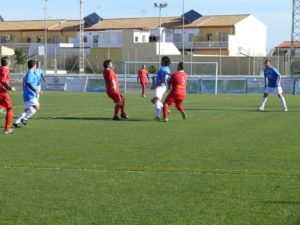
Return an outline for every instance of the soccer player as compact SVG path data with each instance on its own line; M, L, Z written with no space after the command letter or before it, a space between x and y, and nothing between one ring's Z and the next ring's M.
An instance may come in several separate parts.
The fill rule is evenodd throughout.
M265 88L264 93L259 109L259 111L264 111L265 103L266 105L267 98L270 93L274 93L277 94L281 101L282 106L285 112L289 111L288 110L284 96L282 95L283 91L281 85L281 75L277 69L271 66L271 64L270 60L266 60L265 63L264 76Z
M120 120L119 116L118 115L120 109L121 111L121 118L126 119L128 118L124 110L124 107L125 103L124 98L120 92L119 91L119 87L118 80L117 76L113 70L113 64L111 60L106 60L103 62L104 72L103 70L103 75L106 85L106 91L108 96L114 101L115 105L113 120Z
M147 81L149 78L148 72L145 64L139 69L138 73L137 82L139 82L139 80L142 87L142 95L140 96L145 97L146 97L146 89Z
M39 61L36 61L36 68L35 73L37 77L37 90L41 93L41 80L43 80L46 84L47 82L44 76L44 71L40 68L41 64ZM37 99L39 99L40 95L40 94L37 94Z
M20 128L20 121L23 125L27 126L27 120L31 117L40 109L40 105L37 96L40 92L37 88L38 87L38 83L37 77L35 73L36 65L36 61L34 60L29 60L28 63L28 70L24 78L23 83L23 90L24 108L24 112L21 113L17 119L13 124L15 128Z
M13 134L14 132L12 128L11 130L11 125L13 118L13 116L12 103L8 94L8 91L15 91L15 87L13 87L9 86L10 75L9 70L10 61L8 57L6 56L5 56L1 58L0 77L0 108L5 109L6 111L6 121L4 130L4 134Z
M168 87L170 90L170 92L166 98L164 102L163 109L163 121L167 122L168 121L169 107L175 104L177 109L180 111L183 119L186 120L187 116L185 111L184 110L182 103L186 95L187 74L185 73L184 68L183 62L179 62L176 73L172 74L170 79L168 82Z
M169 66L171 63L170 58L167 56L163 56L161 60L161 66L158 72L156 80L156 84L154 89L154 93L152 98L151 101L155 106L155 113L156 115L155 120L160 121L160 113L163 106L162 102L163 94L166 92L167 88L167 83L170 77L170 71Z

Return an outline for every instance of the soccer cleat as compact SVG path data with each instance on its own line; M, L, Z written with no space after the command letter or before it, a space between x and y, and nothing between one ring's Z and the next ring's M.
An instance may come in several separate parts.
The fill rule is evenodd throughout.
M159 121L162 122L168 122L168 118L163 118Z
M261 107L257 110L260 111L264 111L264 107Z
M117 116L115 116L111 119L117 121L121 119Z
M188 119L187 118L187 114L185 112L181 112L182 118L184 120Z
M21 128L21 126L19 124L15 123L13 123L13 126L16 128Z
M152 120L155 121L159 121L157 122L161 121L161 118L160 117L156 117Z
M286 108L285 107L284 112L288 112L288 108Z
M122 113L121 116L122 119L128 119L129 117L125 114L127 113Z
M27 120L23 119L22 118L21 123L25 126L27 126Z
M14 134L15 133L13 129L11 129L4 131L4 134Z

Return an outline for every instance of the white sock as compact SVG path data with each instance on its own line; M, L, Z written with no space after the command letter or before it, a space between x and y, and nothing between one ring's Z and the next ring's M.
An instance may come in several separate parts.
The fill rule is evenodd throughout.
M27 112L22 112L19 116L15 122L17 124L19 124L20 123L22 119L24 119L27 114Z
M157 100L156 104L155 105L156 117L160 117L160 113L163 106L163 105L160 100Z
M34 115L37 111L35 108L31 106L24 119L27 120Z
M262 102L261 100L260 108L264 108L267 101L267 97L263 97Z
M287 108L286 102L284 97L283 96L279 99L281 99L281 104L284 109L288 109Z

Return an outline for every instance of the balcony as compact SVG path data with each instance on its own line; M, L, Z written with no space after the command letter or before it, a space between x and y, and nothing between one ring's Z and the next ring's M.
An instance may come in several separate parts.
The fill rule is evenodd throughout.
M228 49L228 42L194 42L193 45L193 49L218 49L223 48Z

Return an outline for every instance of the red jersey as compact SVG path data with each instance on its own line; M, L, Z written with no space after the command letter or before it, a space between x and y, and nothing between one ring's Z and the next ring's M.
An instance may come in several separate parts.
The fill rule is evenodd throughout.
M108 68L103 71L103 76L105 80L106 85L106 89L107 93L110 93L119 92L119 88L117 75L116 75L112 69ZM113 89L111 81L114 80L116 85L116 89Z
M8 91L2 84L1 82L4 82L8 84L9 85L10 76L9 72L9 68L6 66L1 66L0 69L0 93L7 93Z
M147 81L147 70L143 68L141 68L140 70L139 68L138 75L141 83L146 83Z
M186 95L186 89L187 79L187 75L184 71L180 71L173 74L168 82L171 87L171 89L170 94L174 94L184 96Z

